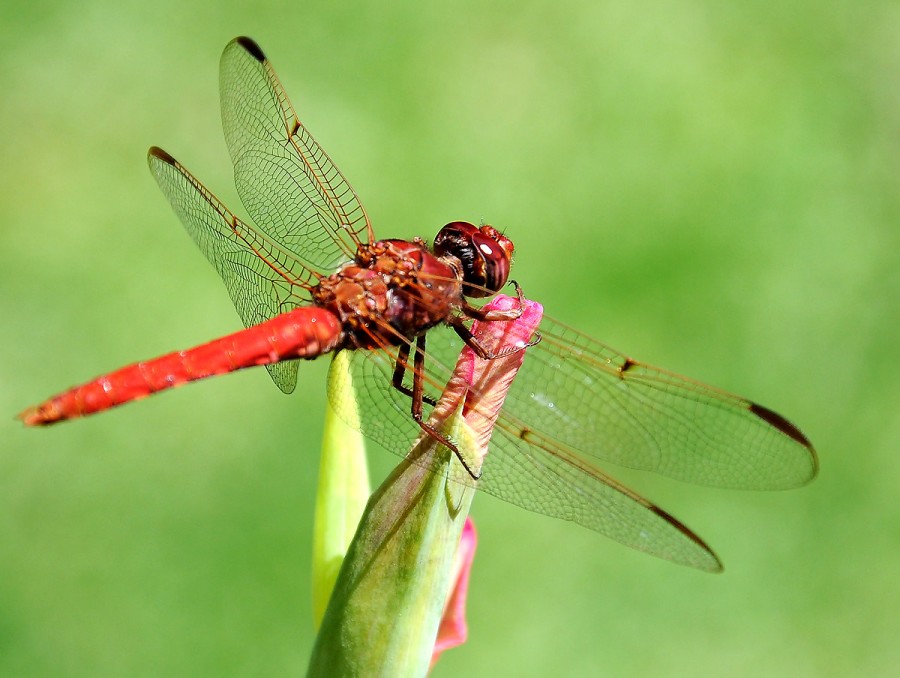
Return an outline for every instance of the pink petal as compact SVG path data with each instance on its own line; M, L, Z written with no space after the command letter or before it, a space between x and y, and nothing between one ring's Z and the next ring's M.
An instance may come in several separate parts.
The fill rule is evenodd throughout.
M439 627L431 662L433 668L442 652L462 644L467 638L468 631L465 616L465 609L470 571L477 543L477 534L472 520L469 516L465 522L455 560L454 582L449 595Z

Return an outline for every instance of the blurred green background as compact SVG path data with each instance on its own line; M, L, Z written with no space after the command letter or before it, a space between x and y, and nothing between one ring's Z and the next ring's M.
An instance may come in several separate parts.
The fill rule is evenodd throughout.
M587 531L478 496L473 512L481 534L470 594L470 641L444 656L433 675L775 675L808 676L888 675L900 666L900 449L900 350L898 226L900 215L900 7L894 2L561 2L367 3L12 2L0 7L0 298L2 350L0 484L0 676L301 675L312 647L309 552L326 361L302 365L299 392L284 398L261 369L199 384L94 418L45 430L24 430L11 416L25 406L113 367L207 340L240 327L223 286L185 234L147 170L143 156L152 143L168 149L240 213L219 121L217 59L230 37L251 34L269 54L304 121L354 184L381 236L432 236L447 220L484 220L507 230L519 247L513 274L553 315L633 355L754 398L795 420L819 448L822 474L803 490L772 494L716 491L629 473L629 480L708 539L726 564L724 575L708 576L630 551ZM397 460L377 450L371 460L378 478Z

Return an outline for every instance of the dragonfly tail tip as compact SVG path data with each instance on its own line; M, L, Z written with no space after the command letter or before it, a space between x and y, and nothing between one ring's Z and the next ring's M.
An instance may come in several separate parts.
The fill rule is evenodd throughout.
M22 422L26 426L32 427L44 423L39 411L37 407L30 407L16 415L16 418Z

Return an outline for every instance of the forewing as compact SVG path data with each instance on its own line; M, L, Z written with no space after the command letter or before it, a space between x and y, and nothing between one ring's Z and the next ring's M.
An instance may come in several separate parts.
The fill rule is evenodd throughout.
M651 471L682 480L717 487L753 489L782 489L801 485L815 476L818 462L811 444L795 426L765 407L679 375L634 360L545 316L540 326L541 342L528 350L527 357L508 394L504 410L525 432L525 437L536 444L550 446L558 443L581 452L586 462L604 461Z
M153 146L147 156L151 171L188 233L222 278L244 325L250 327L292 309L308 300L306 285L299 279L311 275L296 262L290 267L277 245L239 219L175 159L163 150ZM298 366L295 360L266 366L268 371L281 390L288 393L294 389Z
M257 44L248 38L240 37L229 43L221 57L220 84L224 133L234 166L236 187L247 210L259 228L264 229L272 240L292 252L304 263L323 272L331 272L339 263L353 258L360 241L369 242L372 238L369 220L353 189L327 155L300 122L283 88L269 62Z

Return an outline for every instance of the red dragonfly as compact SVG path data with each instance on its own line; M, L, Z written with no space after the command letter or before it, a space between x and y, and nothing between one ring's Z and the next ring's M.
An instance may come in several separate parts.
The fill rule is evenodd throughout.
M298 118L269 61L255 42L242 36L228 44L221 59L222 118L238 191L257 227L241 220L168 153L154 146L147 155L151 171L194 241L221 275L246 329L197 347L128 366L58 395L18 415L30 426L92 414L193 380L262 364L285 394L296 388L299 361L334 351L352 349L351 371L361 398L361 430L389 450L403 451L422 429L453 446L428 425L424 410L438 399L463 342L471 346L482 359L492 359L470 334L471 319L503 322L515 317L516 311L484 311L467 301L493 295L506 285L514 244L494 228L455 221L441 229L430 249L423 240L376 240L369 219L354 190ZM581 524L649 554L712 572L722 569L718 558L700 538L673 517L600 470L596 462L609 462L710 486L753 489L778 489L799 486L816 476L818 459L808 439L788 420L761 405L633 359L545 316L496 422L490 453L477 484L479 489L527 509ZM351 395L330 388L330 401L342 412Z

